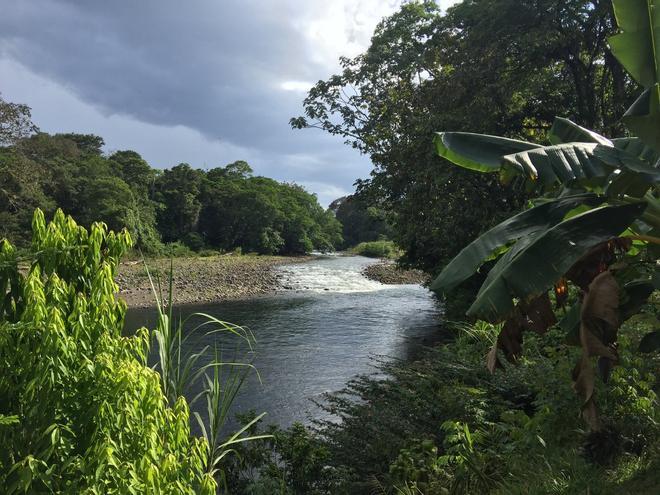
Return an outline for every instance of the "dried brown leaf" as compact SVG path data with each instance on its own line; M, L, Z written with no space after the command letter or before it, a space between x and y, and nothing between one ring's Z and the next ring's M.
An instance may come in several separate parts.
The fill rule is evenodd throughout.
M600 426L594 396L595 380L594 369L588 357L584 353L573 371L573 378L574 382L573 387L576 392L582 399L581 412L583 417L592 430L598 430Z
M586 294L581 309L581 316L580 339L582 346L588 357L597 356L603 356L616 362L617 358L616 352L611 347L616 341L619 319L618 309L619 305L619 286L612 274L608 271L600 274L592 281Z
M526 329L533 331L539 334L544 334L552 326L557 323L556 319L548 293L546 292L527 303L521 302L521 311L524 316L524 320L523 324Z
M498 349L503 352L508 361L515 363L522 352L523 332L529 330L542 334L546 332L549 327L555 324L556 320L548 294L544 293L528 302L520 301L504 324L495 344L488 353L486 361L487 367L491 373L502 366L498 358Z
M582 404L581 408L583 417L592 430L598 430L600 426L594 397L595 373L590 357L598 356L598 367L602 377L606 380L612 368L619 361L615 345L619 321L618 309L619 305L619 287L614 277L608 270L596 276L589 285L588 290L584 298L581 310L580 340L583 350L581 359L573 371L574 389L582 399Z
M632 241L628 238L622 237L617 237L601 243L593 247L572 266L566 273L566 278L570 280L583 290L586 290L592 281L601 273L607 270L609 266L616 261L616 252L627 252L632 245Z

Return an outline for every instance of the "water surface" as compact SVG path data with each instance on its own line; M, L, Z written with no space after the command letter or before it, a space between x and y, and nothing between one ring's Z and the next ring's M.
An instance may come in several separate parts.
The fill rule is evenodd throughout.
M245 300L180 307L183 316L196 312L204 312L223 320L249 327L257 340L252 353L241 352L244 359L250 359L260 372L261 382L254 376L250 377L235 404L235 411L268 411L267 422L288 426L294 421L308 422L310 418L322 418L323 412L309 399L319 399L324 393L340 390L355 375L374 372L370 358L376 355L407 360L416 353L422 343L438 335L440 317L438 305L428 290L418 285L385 285L366 279L359 272L374 260L362 257L324 256L306 263L278 267L284 290L273 295ZM209 336L200 335L188 341L191 348L199 349L206 345L220 345L225 359L232 359L239 339L222 333ZM132 309L128 312L126 325L129 331L143 325L153 328L156 318L155 309Z

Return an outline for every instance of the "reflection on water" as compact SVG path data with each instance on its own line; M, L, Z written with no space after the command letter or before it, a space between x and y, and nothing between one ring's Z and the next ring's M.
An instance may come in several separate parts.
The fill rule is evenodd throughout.
M207 305L181 307L181 315L197 312L208 313L220 319L248 327L254 333L257 342L253 352L246 355L259 370L262 383L252 375L236 401L235 408L238 412L254 409L258 412L268 411L266 421L286 426L296 420L305 422L310 417L320 417L321 411L309 400L340 389L355 375L372 372L370 357L378 354L407 360L423 340L438 334L439 308L429 291L417 285L388 286L368 280L360 275L360 269L374 261L361 257L333 257L321 257L308 263L280 267L282 286L289 288L272 296ZM239 339L223 334L210 336L196 336L187 343L195 349L218 343L223 349L223 357L232 357ZM131 309L127 316L127 331L143 325L153 328L156 321L154 309Z

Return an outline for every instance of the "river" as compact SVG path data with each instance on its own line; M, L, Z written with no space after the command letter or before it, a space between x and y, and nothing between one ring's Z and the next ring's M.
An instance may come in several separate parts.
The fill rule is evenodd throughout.
M219 319L248 327L257 339L250 353L244 347L239 352L243 359L249 359L258 370L261 380L253 373L246 382L234 405L234 411L243 412L253 409L258 412L268 412L265 422L286 427L296 420L306 423L313 418L327 417L311 399L321 399L324 393L340 390L356 375L374 372L372 358L412 359L423 343L435 340L439 334L440 308L428 290L418 285L384 285L366 278L359 272L374 260L357 256L320 256L309 262L278 267L283 289L273 295L244 300L177 307L183 317L194 312L208 313ZM233 358L240 340L225 333L206 336L200 335L188 342L195 349L208 345L219 345L226 360ZM130 331L144 325L153 328L156 321L155 309L130 309L126 319L126 329Z

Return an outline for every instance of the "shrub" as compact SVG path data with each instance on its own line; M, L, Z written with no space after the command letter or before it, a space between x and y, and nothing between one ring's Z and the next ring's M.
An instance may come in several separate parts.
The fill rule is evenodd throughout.
M355 254L368 257L379 258L392 258L390 259L398 258L401 254L400 249L391 241L379 240L381 241L363 242L354 247L351 251Z
M134 493L213 494L217 483L204 470L205 454L208 448L204 439L190 437L188 404L180 397L171 408L162 391L159 375L146 365L150 334L144 328L131 337L122 337L126 305L115 297L117 287L113 279L120 259L132 243L128 232L109 233L104 224L94 223L89 232L58 210L52 222L46 226L43 214L38 209L34 215L32 246L28 271L19 270L19 260L13 247L5 239L0 245L0 285L3 297L0 307L0 431L0 485L9 493L91 493L118 494Z

